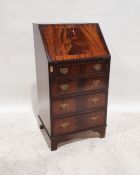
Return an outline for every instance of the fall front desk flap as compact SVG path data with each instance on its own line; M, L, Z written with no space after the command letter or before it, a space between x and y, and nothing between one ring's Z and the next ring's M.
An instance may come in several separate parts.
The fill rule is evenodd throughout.
M50 61L54 62L57 61L82 59L91 58L106 57L110 55L103 37L100 29L99 25L95 23L96 24L44 24L40 24L39 27L44 45L46 51L48 55Z

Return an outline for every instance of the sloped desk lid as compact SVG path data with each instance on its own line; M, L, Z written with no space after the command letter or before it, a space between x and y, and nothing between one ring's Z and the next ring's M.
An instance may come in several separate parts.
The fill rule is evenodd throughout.
M95 58L106 57L110 55L105 42L99 26L98 24L94 23L95 24L89 23L91 24L39 24L39 27L44 45L46 51L49 57L49 60L53 62L57 61L70 60L74 60Z

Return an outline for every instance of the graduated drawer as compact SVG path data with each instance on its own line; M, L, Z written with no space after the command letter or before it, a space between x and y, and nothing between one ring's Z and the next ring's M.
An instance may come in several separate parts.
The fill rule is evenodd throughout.
M51 92L53 97L63 95L65 95L69 94L82 92L87 91L97 90L106 89L107 87L107 78L105 77L95 77L97 78L93 77L95 78L89 78L73 80L54 79L51 82Z
M108 73L109 69L108 63L104 62L98 62L94 63L96 62L92 63L78 64L64 65L50 66L50 71L51 75L55 76L59 76L74 75L74 76L77 75L94 74L103 73Z
M76 131L90 128L97 126L104 125L105 123L105 111L101 110L101 111L86 113L87 114L82 114L70 117L58 119L53 120L53 135L55 136Z
M106 97L107 97L106 93L102 92L100 93L95 93L83 95L76 96L72 97L57 99L52 101L52 113L54 117L60 115L68 114L72 113L79 112L87 110L91 110L97 107L105 106L106 102Z

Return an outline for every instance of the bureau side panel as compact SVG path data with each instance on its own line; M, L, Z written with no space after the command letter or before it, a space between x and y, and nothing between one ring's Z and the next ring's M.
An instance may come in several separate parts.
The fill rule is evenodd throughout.
M48 61L43 44L43 43L39 29L38 25L37 24L33 24L34 40L35 54L36 70L37 84L38 102L38 112L41 119L50 135L51 135L51 131L50 114L50 99L49 84L49 80L48 65Z

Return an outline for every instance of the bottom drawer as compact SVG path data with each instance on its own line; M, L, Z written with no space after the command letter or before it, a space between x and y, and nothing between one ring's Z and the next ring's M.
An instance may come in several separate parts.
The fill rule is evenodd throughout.
M69 117L58 119L53 120L53 135L55 136L60 135L66 133L68 133L84 129L88 128L87 129L95 126L104 125L105 123L105 111L103 110L100 111L92 112L84 114L74 116L70 117Z

